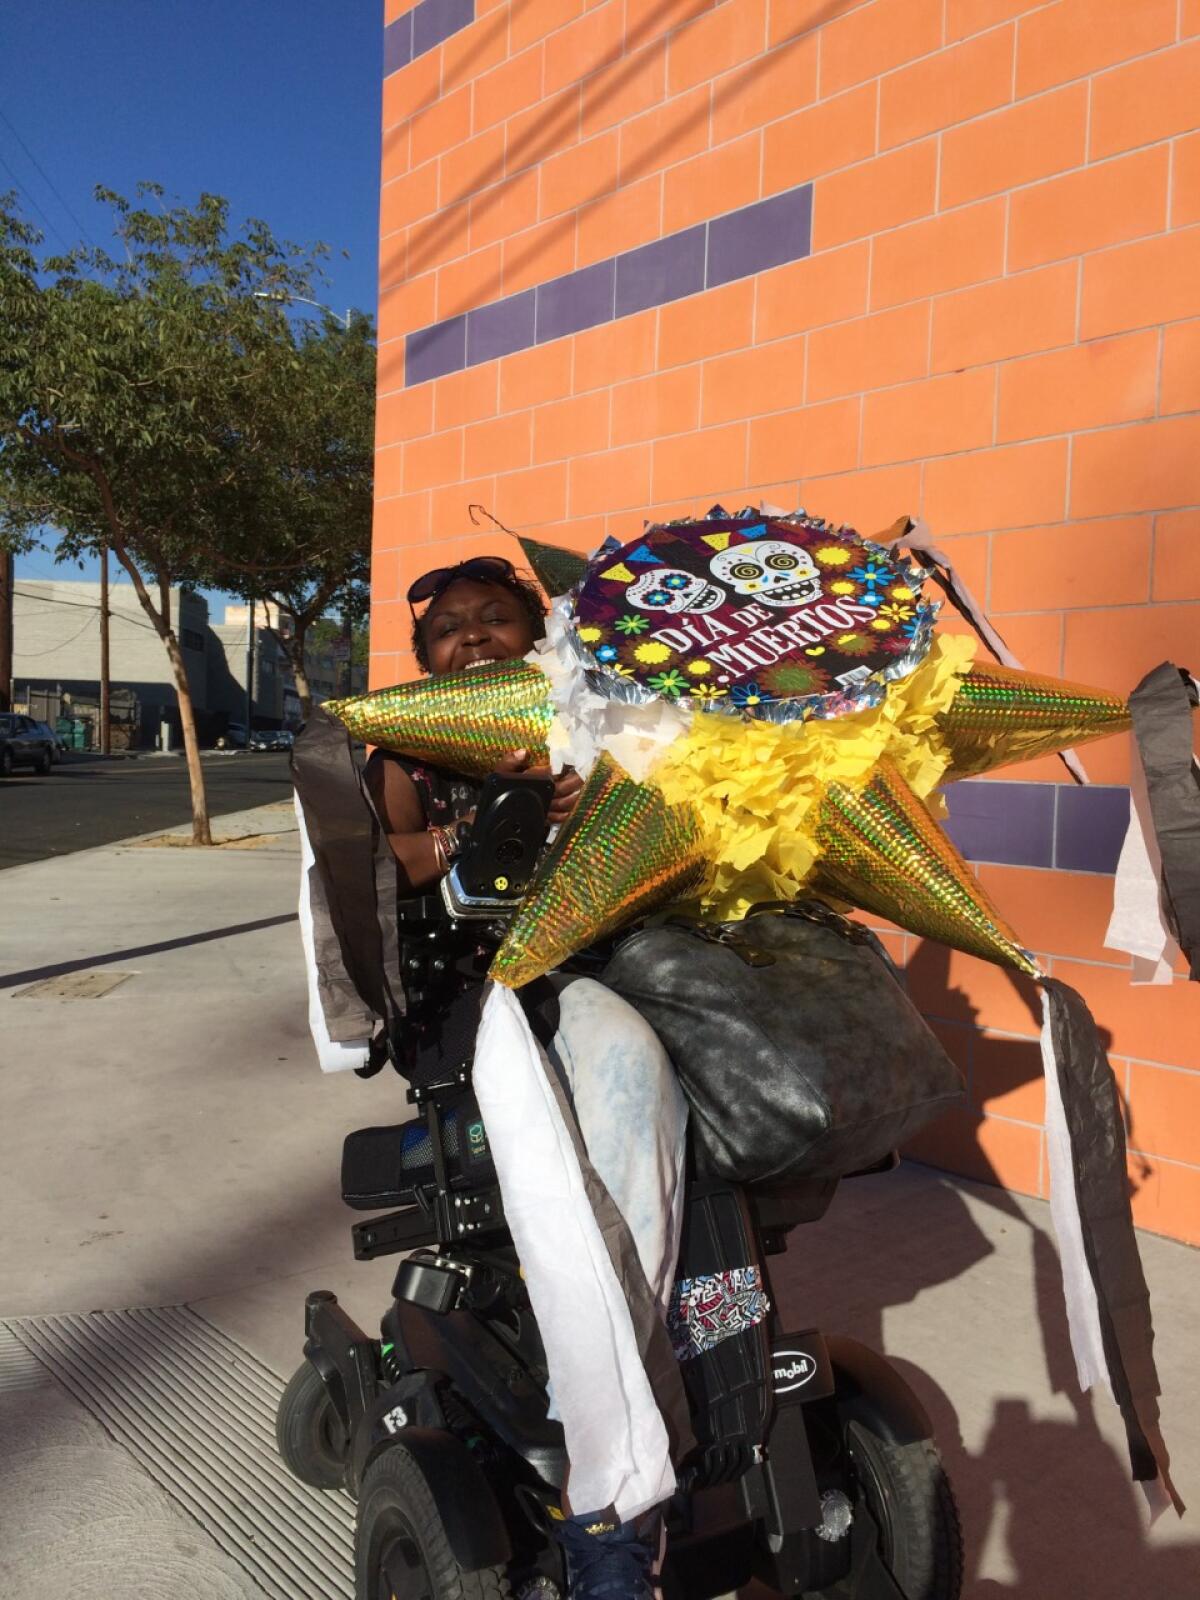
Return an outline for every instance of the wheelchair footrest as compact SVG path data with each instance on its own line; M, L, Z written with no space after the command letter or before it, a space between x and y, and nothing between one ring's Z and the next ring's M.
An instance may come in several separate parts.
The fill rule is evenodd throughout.
M398 1253L437 1242L436 1228L432 1212L419 1207L413 1207L354 1224L351 1229L355 1260L370 1260L392 1253Z
M369 1260L391 1253L397 1253L436 1243L451 1244L496 1232L504 1227L504 1210L498 1184L477 1189L434 1193L427 1204L397 1211L351 1226L355 1260Z

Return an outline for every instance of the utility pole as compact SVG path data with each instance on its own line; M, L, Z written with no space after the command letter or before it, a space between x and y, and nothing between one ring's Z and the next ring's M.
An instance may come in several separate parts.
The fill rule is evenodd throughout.
M249 748L249 742L252 725L252 712L254 688L255 658L255 602L252 598L249 603L249 615L247 657L246 718L247 748Z
M110 676L109 633L108 547L104 544L101 551L100 582L100 750L103 755L111 754Z
M11 688L13 669L14 558L11 550L0 551L0 711L9 711L11 707Z

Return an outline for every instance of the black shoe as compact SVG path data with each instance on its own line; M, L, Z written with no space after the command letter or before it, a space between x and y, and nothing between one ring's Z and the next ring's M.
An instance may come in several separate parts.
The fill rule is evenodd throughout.
M655 1593L651 1570L658 1551L660 1519L654 1512L636 1522L617 1523L604 1514L566 1518L552 1512L553 1533L565 1552L569 1600L653 1600Z

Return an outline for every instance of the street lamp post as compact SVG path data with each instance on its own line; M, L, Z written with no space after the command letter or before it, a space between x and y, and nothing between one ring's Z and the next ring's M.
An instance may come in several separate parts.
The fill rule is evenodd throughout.
M344 315L323 304L307 297L283 292L254 291L252 297L287 305L298 303L312 306L323 311L330 316L348 332L352 324L352 308L347 308Z

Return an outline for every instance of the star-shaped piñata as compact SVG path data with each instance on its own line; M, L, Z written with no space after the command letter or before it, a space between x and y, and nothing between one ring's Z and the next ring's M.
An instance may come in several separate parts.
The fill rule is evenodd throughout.
M889 549L804 515L773 519L752 511L730 517L717 508L706 519L656 526L623 548L610 542L589 563L567 551L525 542L530 563L556 596L545 638L524 661L510 661L340 700L329 707L359 738L469 775L484 776L514 747L577 769L586 780L579 803L548 851L491 969L500 983L518 988L627 922L682 901L708 917L737 917L757 901L790 898L804 890L872 912L916 933L1031 975L1038 971L939 824L939 785L1117 732L1130 724L1120 696L974 660L974 641L934 631L938 605L922 597L928 573Z
M976 660L973 640L934 630L938 606L922 597L929 573L887 547L800 514L783 518L715 509L704 519L652 527L629 545L606 544L590 562L563 550L522 540L528 559L554 601L545 637L528 657L341 700L327 707L363 740L481 778L519 746L557 769L569 764L586 779L576 808L549 848L490 968L498 984L517 989L623 925L677 903L712 919L738 918L755 904L813 892L1037 979L1043 991L1049 1163L1066 1268L1068 1321L1082 1387L1106 1380L1122 1409L1136 1477L1154 1478L1174 1497L1158 1420L1150 1315L1129 1212L1120 1103L1095 1025L1080 996L1041 970L994 908L939 822L941 784L1083 743L1131 725L1122 697Z

